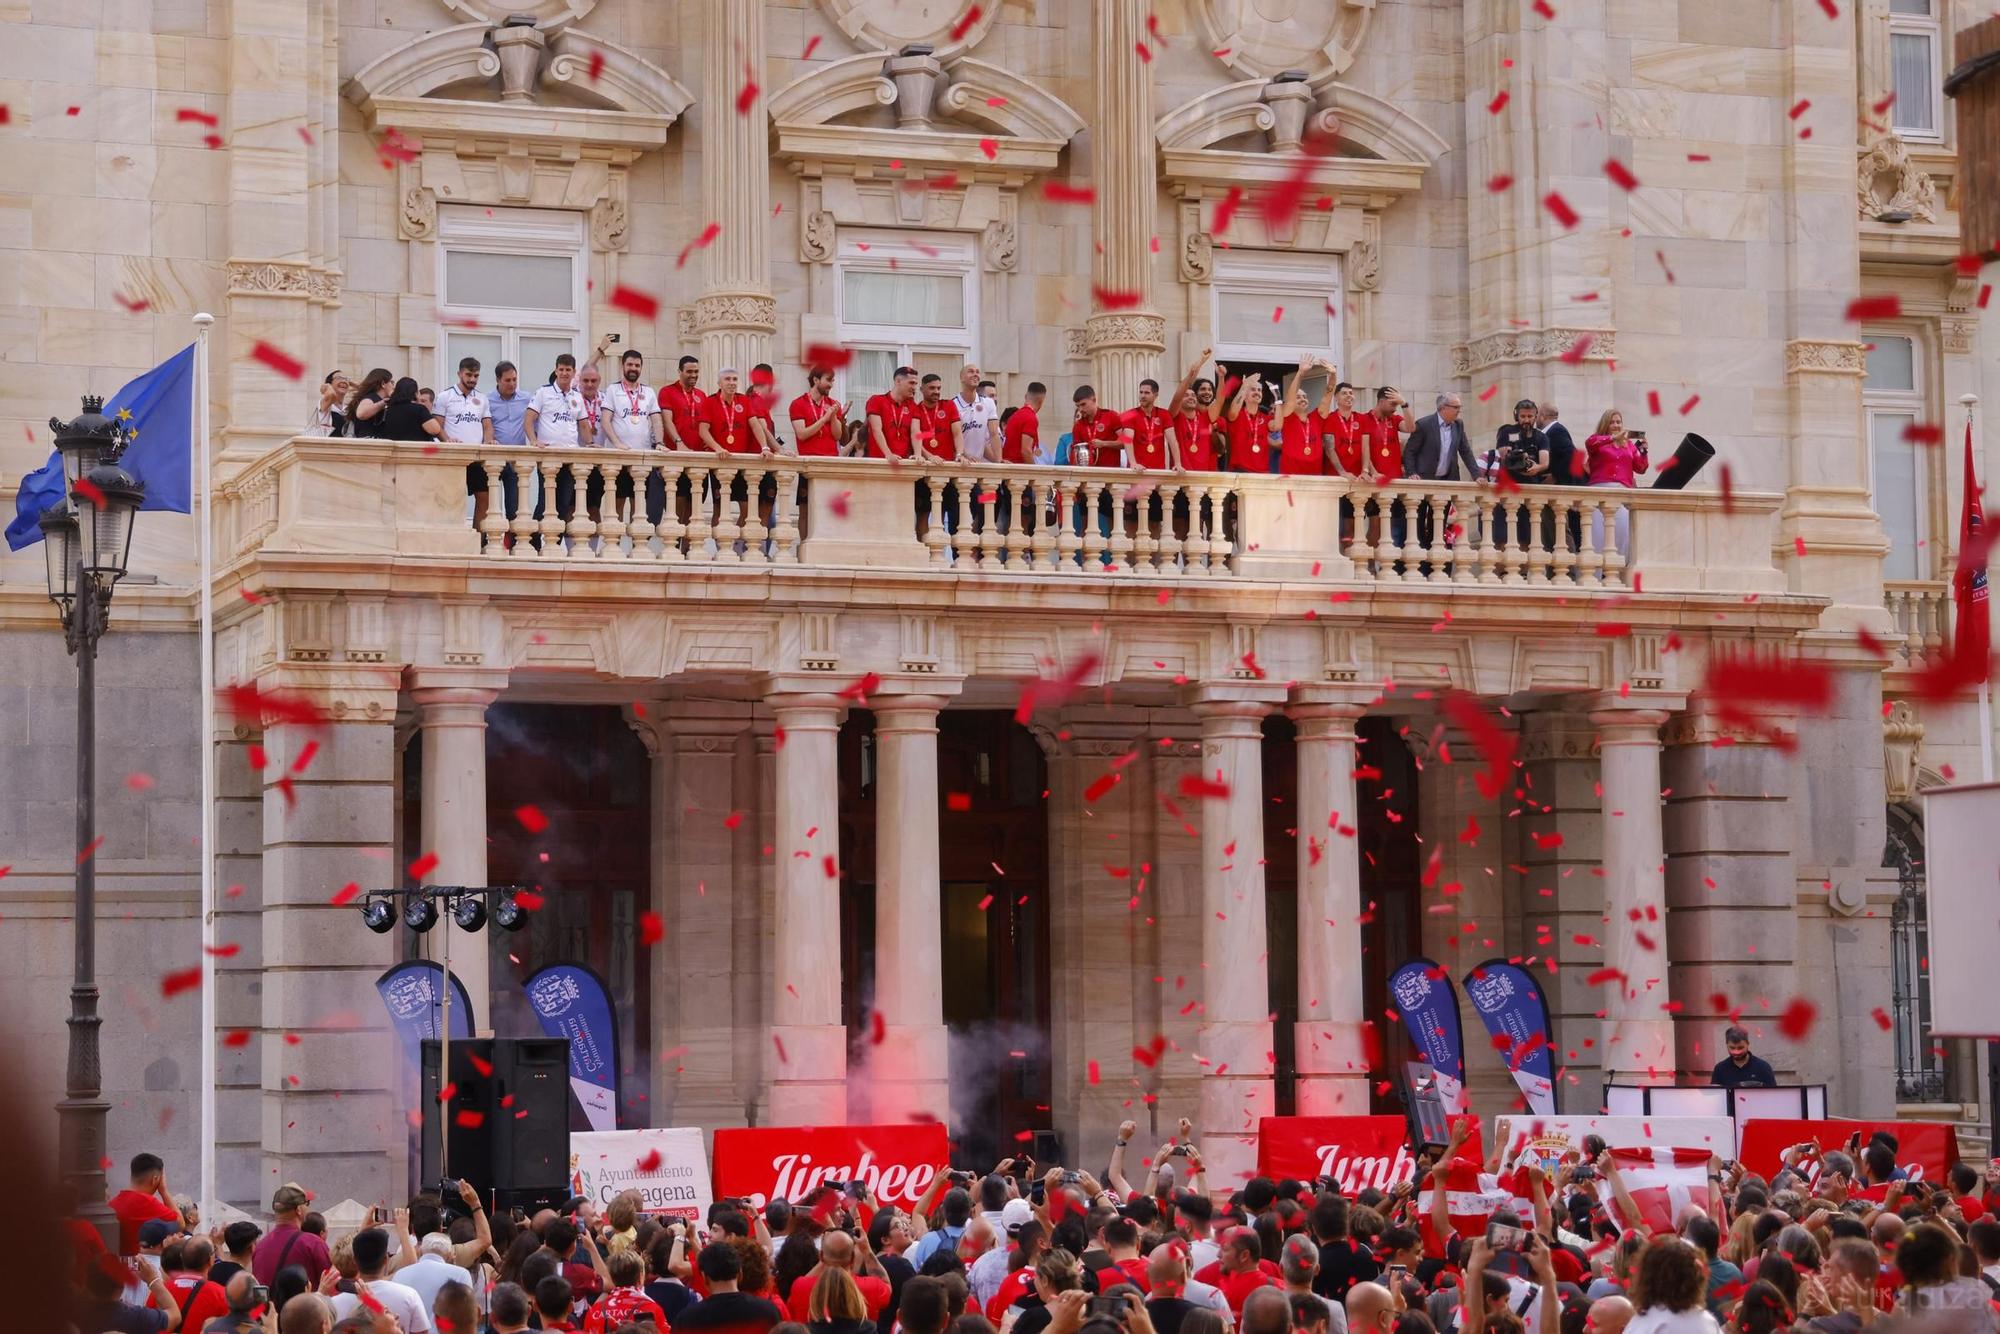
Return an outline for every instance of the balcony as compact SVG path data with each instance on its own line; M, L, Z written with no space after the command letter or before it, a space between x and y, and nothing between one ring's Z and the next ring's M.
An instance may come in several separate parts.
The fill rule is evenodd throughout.
M1498 492L1490 487L1404 480L1385 485L1319 478L958 465L923 467L839 458L720 459L699 453L460 446L296 437L219 488L217 535L224 563L259 553L465 564L502 572L605 570L665 577L691 570L896 572L961 580L1023 575L1085 583L1133 581L1300 581L1434 591L1506 588L1604 596L1783 594L1786 581L1772 558L1779 495L1737 493L1726 507L1714 492L1548 488ZM643 500L626 523L608 502L595 522L579 504L570 518L533 518L533 498L566 472L580 498L598 477L610 495L626 477ZM467 464L483 467L494 500L480 533L471 526L465 486ZM956 510L954 530L934 521L920 538L913 516L922 493L934 515ZM522 500L511 521L500 502L505 474L514 474ZM648 522L643 496L668 496L657 525ZM1616 514L1629 513L1629 550L1618 549ZM742 496L767 498L769 522Z

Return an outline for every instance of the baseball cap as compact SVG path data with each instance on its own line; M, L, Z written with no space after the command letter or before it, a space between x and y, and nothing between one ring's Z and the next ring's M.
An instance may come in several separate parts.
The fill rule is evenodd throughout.
M1021 1226L1032 1219L1034 1215L1032 1205L1025 1199L1017 1198L1008 1201L1001 1211L1001 1220L1003 1228L1010 1233L1017 1231Z
M162 1219L149 1219L141 1224L138 1231L138 1241L141 1246L159 1246L180 1232L180 1228L175 1224Z
M273 1213L287 1213L303 1208L309 1203L309 1195L303 1188L294 1183L286 1183L278 1188L274 1194L272 1202Z

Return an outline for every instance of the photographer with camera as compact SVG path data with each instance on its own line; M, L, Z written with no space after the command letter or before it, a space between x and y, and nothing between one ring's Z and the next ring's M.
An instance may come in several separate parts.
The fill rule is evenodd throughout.
M1526 486L1547 481L1550 465L1550 443L1548 437L1536 424L1537 408L1533 400L1523 398L1514 406L1514 421L1499 428L1494 445L1486 458L1486 472L1498 483L1502 478L1516 486ZM1525 506L1515 514L1515 530L1512 545L1525 550L1530 544L1530 517ZM1496 540L1506 538L1504 519L1496 519Z

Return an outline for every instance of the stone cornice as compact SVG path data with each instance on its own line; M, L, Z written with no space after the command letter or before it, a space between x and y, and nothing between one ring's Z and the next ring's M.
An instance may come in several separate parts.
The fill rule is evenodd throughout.
M231 258L226 265L229 296L265 296L306 300L327 304L337 303L339 295L339 275L304 261L276 260L252 260Z
M1860 376L1865 374L1865 345L1857 341L1796 339L1787 342L1785 350L1785 368L1788 375L1805 373Z
M1578 343L1587 338L1589 342L1580 359L1585 362L1611 362L1617 355L1617 330L1550 327L1539 329L1509 330L1487 334L1467 344L1454 345L1451 350L1453 375L1461 377L1474 375L1495 364L1560 360L1566 355L1573 355Z

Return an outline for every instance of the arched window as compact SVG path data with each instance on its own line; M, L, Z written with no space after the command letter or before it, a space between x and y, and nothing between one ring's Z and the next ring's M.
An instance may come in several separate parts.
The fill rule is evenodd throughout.
M1892 804L1888 809L1887 835L1883 865L1899 870L1899 891L1891 916L1892 1012L1898 1102L1931 1102L1944 1100L1947 1087L1945 1049L1930 1033L1929 955L1923 832L1920 816L1906 807Z

